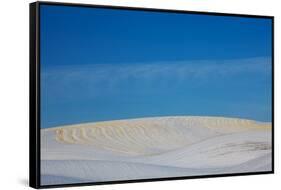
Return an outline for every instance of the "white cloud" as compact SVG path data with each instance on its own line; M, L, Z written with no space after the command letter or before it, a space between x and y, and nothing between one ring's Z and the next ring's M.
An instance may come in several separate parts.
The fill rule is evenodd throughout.
M57 95L61 94L63 96L75 90L78 91L96 94L101 90L108 91L113 90L125 82L136 81L144 83L146 82L150 84L162 82L166 80L171 80L175 83L181 83L179 82L194 80L199 82L212 80L213 79L222 79L229 77L235 77L235 75L248 74L260 74L266 77L270 77L271 69L271 58L265 57L259 57L255 58L243 59L212 61L205 60L193 61L178 61L142 63L100 64L84 65L86 64L66 66L58 66L42 70L42 85L44 90L49 93L53 92Z

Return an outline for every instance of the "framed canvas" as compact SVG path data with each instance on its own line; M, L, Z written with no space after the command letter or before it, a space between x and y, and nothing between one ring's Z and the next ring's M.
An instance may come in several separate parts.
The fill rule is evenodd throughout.
M46 2L30 3L30 186L36 188L106 184L213 177L274 173L274 63L273 16L248 15L125 7L62 3Z

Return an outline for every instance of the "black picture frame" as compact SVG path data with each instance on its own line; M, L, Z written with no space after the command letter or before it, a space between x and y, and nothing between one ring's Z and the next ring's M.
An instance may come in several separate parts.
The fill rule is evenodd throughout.
M30 3L29 15L30 15L29 21L30 34L29 32L30 44L30 79L29 83L30 87L29 96L29 124L30 122L29 131L29 185L34 188L47 188L60 187L83 186L93 185L114 184L157 181L190 179L235 176L255 175L264 174L274 174L274 17L272 16L237 14L224 13L191 11L181 10L174 10L150 8L130 7L120 6L98 5L71 3L45 2L38 2ZM159 12L193 14L207 15L224 16L241 17L270 19L272 23L272 74L271 72L272 78L272 129L272 170L263 172L234 173L194 176L173 177L163 178L128 180L85 183L62 184L56 185L41 185L40 182L40 39L40 5L72 6L100 8L124 10L129 10Z

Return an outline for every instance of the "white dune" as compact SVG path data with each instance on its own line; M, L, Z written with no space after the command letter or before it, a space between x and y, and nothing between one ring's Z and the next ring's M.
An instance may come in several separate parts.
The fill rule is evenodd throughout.
M91 123L58 127L46 129L41 129L41 185L54 184L107 181L185 176L267 171L271 171L271 123L263 123L250 120L218 117L176 116L178 117L158 117L122 120Z

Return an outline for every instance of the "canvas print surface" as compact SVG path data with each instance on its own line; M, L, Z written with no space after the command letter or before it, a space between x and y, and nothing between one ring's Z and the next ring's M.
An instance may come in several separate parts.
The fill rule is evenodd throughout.
M194 176L271 171L272 167L272 19L197 14L158 12L72 6L40 5L40 46L41 126L41 168L41 185L53 185L79 183Z

